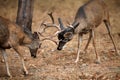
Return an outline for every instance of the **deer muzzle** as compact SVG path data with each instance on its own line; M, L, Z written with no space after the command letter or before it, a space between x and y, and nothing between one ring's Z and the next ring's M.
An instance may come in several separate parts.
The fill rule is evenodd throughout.
M59 41L59 43L57 49L58 50L62 50L64 45L67 43L63 41Z
M30 49L31 57L36 58L37 49Z

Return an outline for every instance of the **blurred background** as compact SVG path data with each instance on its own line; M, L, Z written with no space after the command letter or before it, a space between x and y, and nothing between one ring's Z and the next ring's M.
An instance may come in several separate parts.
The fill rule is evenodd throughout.
M77 65L74 62L76 58L77 53L77 36L67 44L66 45L65 49L61 51L55 51L57 45L56 45L49 41L46 41L42 42L42 45L37 55L38 57L35 59L31 59L30 54L29 56L29 51L26 51L28 49L25 49L25 53L23 53L25 58L27 68L30 73L33 73L33 75L24 77L21 68L20 61L18 61L18 57L14 56L13 56L15 52L12 49L7 52L13 54L8 54L9 58L8 60L9 62L10 68L11 74L12 72L13 78L9 80L59 80L110 80L119 80L120 78L120 58L119 56L115 56L114 47L107 33L105 25L102 23L95 31L99 34L95 34L97 38L96 41L96 45L97 51L99 54L101 58L102 64L95 64L94 62L96 58L94 53L94 49L92 44L90 43L89 47L87 51L87 54L81 54L80 60ZM49 16L46 14L49 12L53 12L53 15L55 19L56 24L58 24L57 19L59 17L61 17L65 25L67 25L67 22L72 23L75 15L79 7L81 6L89 0L34 0L34 7L33 20L32 27L33 31L38 31L41 23L42 21L46 20L46 22L51 22ZM115 33L114 38L117 44L118 49L120 52L120 37L116 36L117 32L118 33L120 34L120 0L104 0L108 7L110 14L110 19L112 32L114 35ZM18 0L0 0L0 16L2 16L9 19L14 22L16 21L17 12L18 4ZM0 77L0 80L6 80L8 79L4 76L3 72L6 74L5 68L1 62L0 66L0 70L4 70L5 71L0 71L0 76L3 75L3 77ZM48 35L52 35L56 30L57 29L49 28L48 31ZM83 50L86 44L88 35L86 37L82 44L82 50ZM57 39L57 37L54 38ZM100 79L97 78L101 77L100 78ZM107 34L107 35L103 35L106 34Z
M34 5L33 23L33 31L37 29L37 26L38 28L42 20L46 18L47 16L48 18L47 13L51 11L52 11L56 21L58 17L61 17L65 23L65 25L67 21L71 23L72 23L73 20L76 12L78 8L86 2L89 0L35 0ZM108 7L110 14L110 19L112 27L112 33L120 33L120 20L119 22L120 18L120 0L104 0L108 6ZM17 10L18 4L18 0L0 0L0 16L6 17L7 18L13 21L17 20L16 19ZM100 33L104 31L104 28L101 27L100 30L98 30ZM57 24L57 21L56 22Z

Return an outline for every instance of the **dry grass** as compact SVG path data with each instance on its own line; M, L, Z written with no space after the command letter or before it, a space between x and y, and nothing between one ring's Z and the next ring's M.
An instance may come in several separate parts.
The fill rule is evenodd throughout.
M27 67L29 71L32 75L24 77L20 67L21 67L19 58L16 54L12 49L8 50L7 51L9 59L10 71L14 77L10 80L108 80L119 80L120 78L120 59L117 55L116 57L115 54L113 46L108 36L109 35L102 35L106 33L105 27L100 27L96 29L96 39L97 49L99 54L101 58L102 63L100 64L94 64L95 58L94 50L92 45L91 43L86 54L81 54L81 60L76 65L74 62L76 57L77 43L77 36L73 37L75 38L67 44L65 49L61 51L51 51L52 49L56 49L56 45L49 41L44 41L42 46L38 54L36 59L32 59L29 54L29 52L25 47L26 54L23 53L24 56L26 61ZM34 8L33 21L33 31L38 31L39 26L42 20L49 17L47 16L47 12L51 11L55 12L53 14L57 24L57 18L60 17L62 18L65 24L67 24L67 21L72 22L75 14L79 6L80 6L89 0L40 0L35 0ZM119 28L120 22L119 23L120 16L120 11L119 13L120 6L120 2L119 0L115 0L109 1L111 0L104 0L107 4L110 11L110 16L112 27L113 34L114 33L120 33L120 26ZM10 20L15 21L16 16L17 12L17 0L1 0L0 5L0 11L1 11L0 15L10 19ZM5 76L6 73L4 63L0 63L0 80L5 80L9 79ZM120 39L116 34L114 37L117 43L118 43L117 46L120 51ZM86 40L84 40L82 45L82 49L83 49L85 44L86 44ZM54 28L48 30L47 34L53 30ZM86 34L85 38L89 37ZM100 26L104 26L103 24ZM49 20L50 19L46 20L49 21Z

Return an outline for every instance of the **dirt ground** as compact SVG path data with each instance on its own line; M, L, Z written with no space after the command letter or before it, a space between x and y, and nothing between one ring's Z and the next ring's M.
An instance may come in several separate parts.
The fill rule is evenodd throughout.
M55 50L57 46L53 43L49 41L44 41L42 46L40 50L39 48L38 54L36 59L31 58L29 52L27 48L23 48L25 49L25 53L23 53L23 54L25 58L25 62L30 75L26 76L23 75L21 64L18 56L15 51L12 50L14 49L7 50L8 55L8 59L10 67L10 71L13 77L14 78L10 79L8 77L4 77L6 76L6 71L4 63L0 63L0 80L91 80L119 80L120 78L120 60L119 56L116 56L114 50L114 48L108 35L105 35L101 37L100 36L96 38L97 51L99 54L101 59L101 63L100 64L96 64L95 62L95 58L94 49L91 43L86 54L81 54L80 59L80 60L77 64L74 62L76 58L77 43L77 39L76 35L75 37L72 41L68 43L64 49L65 50L59 51L57 51ZM114 37L117 43L118 41L119 43L117 44L119 51L120 49L120 42L119 42L120 38L119 37L115 35ZM83 45L82 48L83 50L85 43L86 45L86 40L85 40L82 45ZM87 36L86 37L87 39Z
M26 66L30 74L26 76L24 76L22 70L22 66L19 57L16 52L12 49L7 50L8 61L10 67L10 71L13 77L10 79L6 77L6 73L5 64L1 62L0 63L0 80L116 80L120 80L120 56L117 56L114 49L113 45L108 35L105 27L102 23L95 31L95 37L97 49L97 51L101 59L101 63L96 65L95 60L96 60L94 50L92 43L91 42L88 48L87 53L81 53L79 62L75 64L75 60L77 55L77 35L74 36L73 40L67 43L65 47L62 51L57 51L56 49L57 45L50 41L43 41L41 47L38 52L37 57L38 58L31 58L29 51L26 47L22 47L25 52L26 53L23 53L25 60ZM58 17L62 17L63 21L67 24L67 21L72 22L75 14L74 10L73 13L71 9L70 3L74 5L72 6L75 10L79 9L77 8L88 0L82 1L76 0L76 2L71 1L73 0L68 0L70 2L67 2L67 0L53 0L55 3L50 4L52 5L52 6L48 8L47 7L52 1L48 0L48 4L47 2L46 4L44 0L40 0L42 1L40 3L39 0L35 0L35 4L40 6L35 6L34 14L33 19L33 31L38 31L41 21L45 18L49 18L45 16L47 16L47 12L52 11L54 11L54 16L56 20ZM112 27L113 32L113 36L117 45L118 50L120 51L120 37L115 32L119 32L120 28L118 29L120 22L116 20L120 20L120 14L119 12L116 16L115 13L119 11L117 10L114 11L114 6L110 13L111 17L111 22L112 26L117 26L114 28ZM17 5L14 5L7 0L4 1L7 1L2 3L4 3L3 7L4 6L9 3L11 4L11 5L4 8L0 6L1 10L3 10L3 13L0 13L0 15L4 16L8 18L13 21L15 21L16 16L15 14L9 12L17 11L16 8ZM51 35L57 30L54 28L50 28L48 29L47 29L45 34L46 36ZM84 38L81 49L83 50L85 46L88 39L88 35L85 35ZM17 4L17 0L13 0L15 4ZM57 40L57 36L53 39ZM7 9L10 8L7 12L6 8ZM59 9L60 10L62 11L60 13ZM62 7L58 6L62 5ZM71 12L67 13L69 11L71 11ZM1 56L0 54L0 58L1 60ZM42 3L41 4L41 5L38 4ZM111 3L112 4L115 2ZM42 36L41 39L43 38Z

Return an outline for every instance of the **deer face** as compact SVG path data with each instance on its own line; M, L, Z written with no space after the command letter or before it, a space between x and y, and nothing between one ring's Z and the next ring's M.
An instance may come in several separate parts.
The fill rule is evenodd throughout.
M62 50L63 46L72 39L74 34L74 30L79 24L80 23L76 23L72 25L67 28L64 28L64 27L60 18L58 18L59 24L60 24L61 32L58 34L59 44L57 48L57 50Z
M73 38L73 32L74 32L73 28L69 27L67 28L66 29L62 31L58 34L59 44L57 49L60 50L62 50L63 46Z
M30 53L31 53L31 57L37 58L36 57L38 49L41 47L41 44L37 33L36 32L33 34L33 38L34 38L32 42L29 47Z

